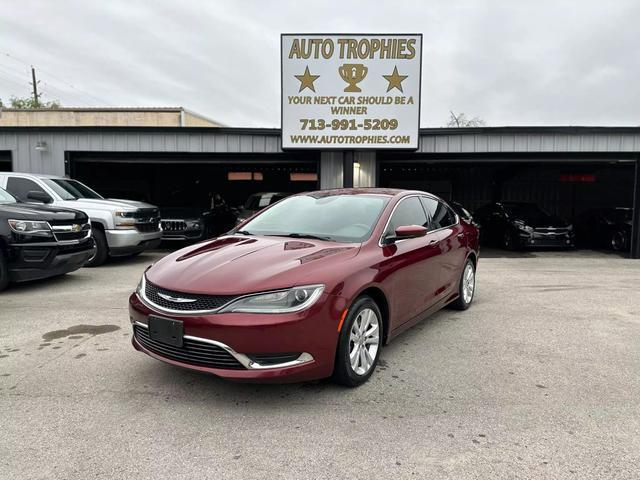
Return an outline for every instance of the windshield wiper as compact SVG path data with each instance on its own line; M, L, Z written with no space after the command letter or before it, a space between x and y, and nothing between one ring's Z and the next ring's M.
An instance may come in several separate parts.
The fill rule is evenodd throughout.
M251 236L255 234L245 230L238 230L234 232L234 234L238 234Z
M298 233L292 232L294 233L282 234L272 234L266 236L279 236L292 238L309 239L313 239L327 241L332 241L332 237L316 235L312 234Z

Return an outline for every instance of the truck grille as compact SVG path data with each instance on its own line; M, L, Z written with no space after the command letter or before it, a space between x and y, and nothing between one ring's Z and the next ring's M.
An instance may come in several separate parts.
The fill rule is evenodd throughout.
M159 229L160 223L159 219L156 219L149 222L141 223L136 223L135 226L138 231L142 233L148 233L157 232Z
M178 347L170 345L154 340L149 337L148 329L134 324L134 334L136 341L146 349L158 355L171 360L192 365L223 369L241 370L245 368L238 360L221 347L208 343L191 339L184 338L183 347Z
M67 241L80 240L88 237L91 231L91 227L89 223L83 224L59 224L50 226L57 241Z
M144 297L152 303L168 310L189 312L190 311L212 311L216 310L237 298L237 295L206 295L185 293L164 289L155 285L147 280L144 289ZM193 302L174 302L162 297L161 295L183 299L193 299Z
M177 232L186 230L187 226L185 221L181 220L163 220L161 221L163 231L168 232Z

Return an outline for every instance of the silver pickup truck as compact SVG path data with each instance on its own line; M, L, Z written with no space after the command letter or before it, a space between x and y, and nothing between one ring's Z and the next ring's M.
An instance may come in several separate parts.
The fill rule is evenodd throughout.
M88 260L86 266L98 266L105 262L109 256L120 256L135 255L147 249L157 247L160 243L162 235L159 210L154 206L143 202L115 199L106 199L79 181L57 176L9 172L0 172L0 186L22 202L35 203L42 203L84 211L90 219L97 253Z

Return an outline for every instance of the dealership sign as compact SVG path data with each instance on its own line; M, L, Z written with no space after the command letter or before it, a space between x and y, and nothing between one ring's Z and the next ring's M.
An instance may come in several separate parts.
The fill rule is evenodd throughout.
M281 39L282 99L282 148L355 149L417 149L420 109L422 35L376 34L340 34L330 35L284 34Z

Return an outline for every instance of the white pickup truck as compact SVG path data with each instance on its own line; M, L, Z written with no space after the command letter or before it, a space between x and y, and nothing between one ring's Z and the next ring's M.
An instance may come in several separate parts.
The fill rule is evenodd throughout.
M9 172L0 172L0 186L22 202L33 203L42 203L71 208L85 212L90 219L96 248L96 254L89 259L86 265L91 267L100 265L106 261L109 256L120 256L135 255L147 249L157 247L160 243L162 234L158 207L143 202L115 199L106 199L79 181L57 176Z

